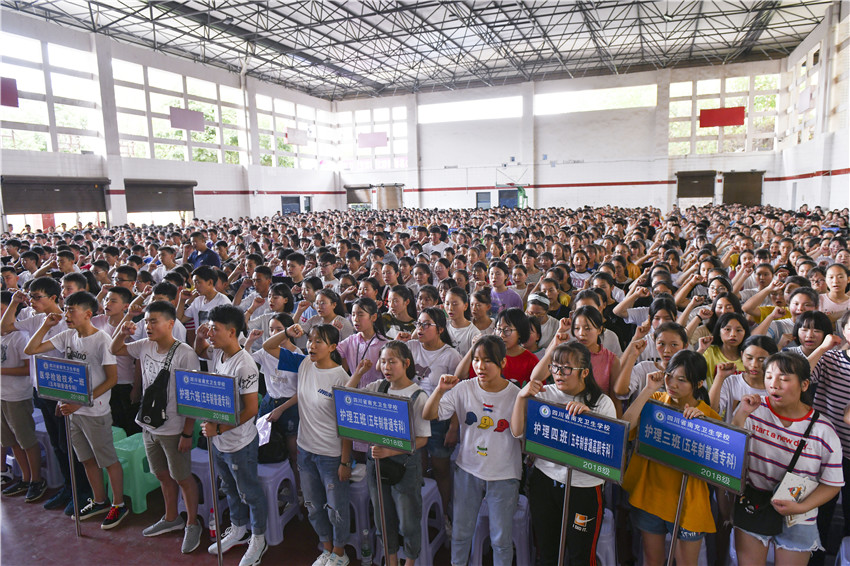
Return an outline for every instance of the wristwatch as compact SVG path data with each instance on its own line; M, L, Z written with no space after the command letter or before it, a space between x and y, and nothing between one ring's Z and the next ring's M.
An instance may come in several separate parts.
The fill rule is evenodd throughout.
M351 468L352 465L351 462L340 462L340 465L343 466L350 468Z

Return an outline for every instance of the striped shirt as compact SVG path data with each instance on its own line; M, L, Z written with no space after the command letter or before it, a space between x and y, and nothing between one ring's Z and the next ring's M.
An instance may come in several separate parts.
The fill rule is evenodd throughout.
M748 483L759 489L772 490L781 480L800 440L808 427L814 410L809 411L805 417L791 421L790 426L785 427L770 406L768 398L762 398L762 404L748 418L745 423L745 428L753 433L748 454ZM840 446L840 442L833 426L825 416L821 414L814 426L793 471L794 473L820 483L832 486L840 486L844 484ZM808 521L813 524L816 520L816 516Z
M821 357L812 373L812 382L818 384L814 399L814 407L829 418L834 425L842 444L844 457L850 459L850 427L844 421L844 410L850 402L850 355L849 351L830 350Z

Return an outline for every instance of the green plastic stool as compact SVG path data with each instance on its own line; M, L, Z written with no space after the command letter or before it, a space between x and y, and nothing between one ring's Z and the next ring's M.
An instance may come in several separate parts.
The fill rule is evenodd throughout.
M112 429L113 443L116 443L128 437L124 429L117 427L113 426Z
M123 469L124 487L124 495L132 499L132 511L136 514L144 513L147 509L146 495L149 493L160 488L160 484L155 475L151 473L144 446L142 433L137 433L115 443L115 449Z

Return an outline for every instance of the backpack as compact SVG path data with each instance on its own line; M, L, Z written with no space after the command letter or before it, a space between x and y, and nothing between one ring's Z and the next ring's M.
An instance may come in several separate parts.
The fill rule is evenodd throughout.
M169 350L162 368L157 375L152 384L145 389L137 416L137 421L155 429L161 427L168 419L166 412L168 401L171 362L180 343L176 340Z

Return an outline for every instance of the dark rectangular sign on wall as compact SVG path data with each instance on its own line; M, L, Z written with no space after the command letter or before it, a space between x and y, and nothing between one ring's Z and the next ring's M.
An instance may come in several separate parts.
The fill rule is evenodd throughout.
M39 214L81 212L106 212L105 191L110 182L108 178L32 177L3 175L0 179L5 214Z

